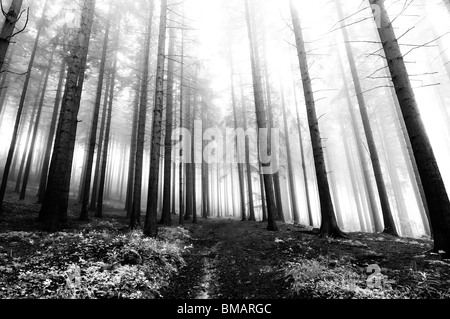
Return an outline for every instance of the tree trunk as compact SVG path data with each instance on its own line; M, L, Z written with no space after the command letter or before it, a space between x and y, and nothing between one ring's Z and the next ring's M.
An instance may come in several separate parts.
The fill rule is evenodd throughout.
M3 71L2 79L0 83L0 124L4 114L3 109L5 105L6 98L9 90L9 86L8 85L10 81L9 72L10 66L12 62L12 59L15 55L15 53L17 49L17 45L13 45L12 49L8 52L7 58L8 62L3 64L3 66L1 70L2 73Z
M47 89L48 82L50 73L52 68L54 54L55 48L56 50L55 44L52 49L48 64L47 69L45 76L38 108L33 130L30 149L27 158L25 168L19 200L24 200L25 198L27 185L29 177L35 146L38 131L43 107L44 106L45 96Z
M82 198L82 204L80 216L80 220L84 221L88 220L88 213L89 195L91 187L91 181L97 135L97 131L101 102L105 70L107 55L109 35L111 24L111 16L112 10L110 5L109 11L106 23L106 27L99 71L99 79L97 85L96 97L89 138L87 156L87 161L85 162L86 168L86 174L84 178L84 184ZM100 147L97 151L100 152ZM95 183L93 187L95 189Z
M249 220L255 220L254 206L253 195L252 178L252 174L250 160L249 140L248 136L245 136L245 160L246 166L247 184L249 204ZM242 122L244 131L247 131L247 118L244 95L243 92L243 86L240 82L241 96L241 105L242 117L243 121ZM244 214L242 217L242 221L246 221Z
M94 173L94 179L92 187L91 200L90 199L89 211L95 212L97 207L97 203L98 195L97 197L99 186L99 182L101 171L102 156L104 139L107 114L108 110L109 98L109 93L111 84L111 77L107 73L105 78L107 78L106 82L102 112L102 116L100 126L100 131L98 143L97 152L96 163Z
M382 172L378 153L375 142L366 104L363 94L355 61L353 54L349 37L345 26L344 17L341 6L340 0L337 0L337 9L339 18L341 22L341 30L344 38L347 55L350 66L352 76L361 115L364 131L368 145L372 166L374 173L382 211L384 226L383 232L397 237L398 235L393 218L389 201L387 194L385 181Z
M167 0L161 0L161 7L159 31L158 50L156 77L155 102L153 114L153 122L151 140L151 147L150 170L148 193L147 207L144 234L152 237L156 237L158 232L157 219L157 209L158 195L160 160L160 150L162 130L162 117L164 97L164 76L165 54L165 49L167 22Z
M285 139L286 143L287 157L288 175L287 177L289 184L291 203L294 219L295 225L300 223L299 215L297 207L297 202L295 182L295 175L293 169L292 162L292 156L290 147L289 130L288 126L287 117L286 105L283 86L280 89L282 102L282 106L284 127Z
M53 110L52 117L49 130L45 151L40 180L38 194L38 204L42 204L44 199L45 191L47 183L47 179L53 143L55 136L56 127L58 119L58 113L60 108L61 100L63 92L64 78L67 64L64 57L61 62L61 65L59 74L59 78ZM65 40L62 41L65 42Z
M80 28L72 33L70 42L71 46L71 51L68 57L68 68L66 86L61 109L60 116L48 178L48 182L44 200L39 216L40 221L45 221L50 231L55 231L59 225L63 227L67 225L67 213L73 155L78 121L77 117L79 109L84 80L87 57L93 21L95 8L95 0L85 0L81 16L81 23Z
M183 128L183 115L184 83L184 43L185 39L184 35L185 30L182 27L181 34L182 32L181 39L181 46L180 81L180 90L179 94L180 106L180 128ZM184 167L182 158L183 154L183 150L184 149L180 148L179 155L180 155L179 172L179 225L183 225L183 218L185 213L184 200L183 175L184 173L182 168ZM183 6L182 21L182 25L184 25L184 8ZM182 143L183 136L180 133L180 138L179 142Z
M299 18L298 13L294 6L294 1L290 0L290 9L293 23L299 62L301 71L304 92L313 151L318 187L322 221L320 231L321 236L345 236L338 227L335 214L330 192L324 155L320 133L318 119L316 113L315 104L309 72L307 61L306 50Z
M111 124L112 118L112 112L114 101L115 79L116 79L118 58L117 57L117 50L119 49L120 37L120 29L116 30L115 49L116 55L114 56L114 60L111 72L110 87L109 95L108 100L108 112L106 122L105 133L105 139L103 147L102 162L100 172L97 206L94 217L103 217L103 205L104 195L106 176L106 171L107 167L110 137ZM110 169L112 169L112 165L109 165ZM107 195L110 191L108 190ZM120 19L119 24L120 26Z
M255 45L254 40L250 16L249 4L249 0L245 0L245 6L247 27L250 50L253 84L253 89L255 101L255 106L258 130L267 129L267 120L264 105L264 101L260 70L260 65L258 55L257 45ZM274 193L272 187L272 179L270 174L263 174L268 212L268 225L267 229L270 231L277 231L278 229L275 221L275 217L278 216ZM268 155L271 154L271 141L266 140L261 142L268 143L267 150ZM262 164L263 167L270 167L271 161L267 163ZM250 220L255 220L254 217L250 216Z
M151 29L154 6L154 1L150 0L150 6L149 19L146 32L146 39L144 45L144 51L143 70L142 75L140 95L139 118L137 132L137 141L135 163L134 181L133 190L133 200L130 221L130 228L134 229L137 224L140 225L141 205L142 173L143 164L144 146L147 105L148 97L148 85L149 71L150 51Z
M135 171L135 159L137 143L137 131L139 110L139 106L140 96L139 92L140 88L140 80L138 80L136 89L135 90L135 97L133 115L133 119L131 137L130 145L129 166L128 171L127 190L125 208L127 212L126 214L126 218L130 218L132 209L133 197L134 169Z
M16 182L14 192L19 194L20 192L21 185L23 178L23 174L25 166L25 163L31 148L30 146L32 137L33 128L36 122L36 116L39 106L39 102L41 94L42 79L41 77L38 84L34 101L33 106L34 104L30 118L30 122L27 128L26 140L24 149L21 157L20 157L20 165ZM18 156L17 160L19 159Z
M297 121L297 125L299 137L300 150L303 179L305 190L305 195L307 207L308 218L310 226L314 226L313 223L313 219L310 199L307 173L305 160L303 140L301 128L301 123L300 119L298 103L295 80L293 84L294 97L296 113Z
M12 0L8 13L6 14L4 23L2 29L0 33L0 71L4 70L4 64L9 45L15 29L15 25L18 20L21 10L23 0Z
M171 225L171 187L172 161L171 156L172 151L173 107L174 74L174 65L175 43L175 38L174 29L169 29L169 44L168 59L167 80L166 113L165 133L164 172L164 183L163 204L162 215L160 223L169 226Z
M238 138L236 135L235 140L237 153L238 165L237 163L238 168L239 188L240 197L241 217L242 222L246 219L245 200L244 177L243 173L244 167L244 163L242 163L242 158L241 154L242 150L239 146L238 142ZM236 104L236 100L234 84L233 58L231 49L231 45L229 45L229 50L228 55L229 53L230 73L230 78L231 94L233 115L233 119L234 129L238 129L237 113L236 108L237 108Z
M445 255L450 255L450 202L436 160L435 156L423 123L420 116L419 110L409 78L405 63L390 20L385 7L384 1L378 0L370 0L370 4L379 6L381 17L381 26L378 30L383 46L386 57L401 109L419 171L427 201L434 238L434 250L437 251L441 250L446 252Z
M372 186L370 175L370 170L367 163L364 159L364 150L358 132L357 121L357 117L354 110L353 105L352 99L350 93L344 69L341 58L339 56L339 65L341 74L343 79L344 89L346 97L347 105L351 123L353 136L357 147L357 155L358 161L362 169L363 177L363 185L365 194L368 201L369 207L369 215L371 219L371 222L375 232L381 232L383 228L378 212L378 207L376 199L374 190Z

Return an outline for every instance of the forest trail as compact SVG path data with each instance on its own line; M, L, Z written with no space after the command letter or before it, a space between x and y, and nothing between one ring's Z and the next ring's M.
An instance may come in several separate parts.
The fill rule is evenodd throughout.
M186 223L183 227L189 230L192 246L185 258L187 265L173 278L169 288L162 293L162 298L175 299L269 299L292 298L292 280L286 276L286 271L291 263L312 262L311 265L320 265L317 271L352 271L359 275L359 284L364 286L367 275L366 270L369 265L378 264L382 272L396 287L423 285L420 272L432 266L434 271L428 274L425 285L450 286L450 268L448 264L441 261L439 257L426 253L431 247L430 240L398 238L383 234L350 233L350 239L320 238L306 228L289 224L278 223L279 231L271 232L266 230L266 223L256 222L245 222L229 219L209 218L199 220L199 224ZM308 293L296 297L311 298Z

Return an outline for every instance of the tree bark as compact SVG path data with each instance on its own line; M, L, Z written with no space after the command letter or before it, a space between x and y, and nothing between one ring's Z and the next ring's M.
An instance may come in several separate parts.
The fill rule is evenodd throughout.
M22 6L23 0L12 0L11 4L7 14L6 14L4 23L2 29L0 33L0 71L3 71L4 67L4 63L11 39L14 33L15 25L18 20Z
M161 7L159 31L158 50L156 77L155 102L153 114L153 122L151 140L151 147L150 170L147 207L144 234L152 237L156 237L158 233L157 216L158 189L159 183L158 179L160 166L160 152L162 129L162 117L164 97L164 76L165 54L165 49L167 22L167 0L161 0Z
M70 42L71 46L71 51L68 57L68 68L66 85L54 147L53 154L49 171L47 187L43 204L40 211L39 219L47 224L48 230L53 231L57 230L60 226L65 227L67 224L67 219L68 197L70 189L70 181L77 126L78 122L77 117L80 105L81 96L83 85L88 51L95 9L95 0L85 0L81 16L81 23L80 28L72 33Z

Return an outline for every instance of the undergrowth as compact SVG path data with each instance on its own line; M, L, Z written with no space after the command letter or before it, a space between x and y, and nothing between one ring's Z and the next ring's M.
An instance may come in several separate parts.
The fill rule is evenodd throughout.
M51 234L40 232L10 232L0 234L0 298L125 298L129 299L140 298L155 298L160 296L161 289L168 285L170 278L178 272L185 264L182 254L190 247L186 244L189 238L186 230L182 228L161 228L158 239L143 237L141 230L123 234L112 230L114 225L93 225L95 226L81 231L61 232Z

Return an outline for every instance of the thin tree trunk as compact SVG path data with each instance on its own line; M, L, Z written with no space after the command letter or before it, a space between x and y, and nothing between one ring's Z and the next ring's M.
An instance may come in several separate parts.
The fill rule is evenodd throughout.
M80 105L82 91L83 87L87 57L92 27L95 9L95 0L85 0L82 11L80 28L77 32L73 32L71 36L71 51L68 57L68 68L66 86L61 109L60 116L48 178L48 182L44 200L39 215L40 220L46 222L50 231L55 231L59 226L67 226L67 217L68 199L70 188L71 169L72 167L77 125L78 121L77 117Z
M50 158L52 150L53 143L55 138L55 134L58 118L58 113L60 109L61 100L63 92L64 78L67 64L66 63L66 58L62 58L61 65L59 75L59 79L56 94L50 126L46 145L40 180L38 194L38 199L37 203L41 205L44 199L45 191L47 183L47 179L50 162ZM65 42L65 40L62 41Z
M297 201L295 183L295 175L293 169L292 162L292 156L290 146L289 130L288 126L287 117L286 105L284 93L284 89L282 86L280 89L282 102L282 106L284 127L285 138L286 142L287 158L288 174L287 178L289 183L289 194L291 199L291 203L294 219L294 224L299 224L300 221L297 206Z
M253 83L253 89L255 101L255 106L258 130L267 129L267 120L264 105L264 101L260 70L260 65L258 55L257 45L255 45L250 17L249 0L245 0L245 6L248 35L249 41ZM275 202L275 196L272 187L272 179L270 174L263 174L268 213L268 224L267 229L270 231L277 231L278 229L275 219L278 214ZM261 141L264 143L268 143L267 150L268 155L271 154L271 141ZM270 167L271 162L262 164L263 167ZM254 216L250 216L250 220L255 220ZM279 215L283 215L281 211Z
M242 163L242 153L241 155L242 150L239 146L238 142L238 138L236 135L235 140L237 153L238 165L237 163L238 168L239 188L240 197L241 217L242 221L246 220L245 200L244 179L244 173L243 175L244 167L244 163ZM230 78L231 94L233 115L233 119L234 129L237 130L238 126L236 106L236 100L234 84L233 58L231 49L231 45L229 45L229 50L228 55L229 53L230 73Z
M12 59L15 55L15 53L17 49L17 45L13 45L11 50L9 50L9 53L6 59L10 61L8 62L3 64L3 67L1 68L1 72L3 72L2 79L0 83L0 119L2 119L4 113L3 109L5 105L6 98L8 94L9 88L9 84L10 80L9 73L10 66L12 62Z
M109 95L111 83L111 78L109 74L107 74L106 77L107 78L106 82L102 112L102 116L100 126L100 131L98 143L97 152L96 163L94 173L94 179L93 183L90 203L89 207L89 211L96 212L97 204L100 174L102 159L103 147L104 139L107 114L108 110L109 100Z
M80 220L84 221L88 220L88 213L89 195L91 187L91 181L97 135L98 122L101 104L101 100L104 78L108 47L109 35L111 24L111 17L112 13L111 4L110 5L109 12L107 17L105 34L103 42L103 46L99 71L99 77L97 85L96 97L94 106L94 110L89 137L87 156L87 161L85 162L86 168L86 174L84 178L84 184L82 196L82 204L80 216ZM99 148L97 152L101 152ZM95 189L95 183L93 187Z
M160 159L162 127L162 119L164 96L164 76L165 54L165 49L167 22L167 0L161 0L161 7L159 31L158 50L156 77L155 102L153 114L153 122L151 140L151 149L150 168L147 207L144 234L152 237L156 237L158 233L157 216L158 191L159 181Z
M117 57L117 51L119 47L120 39L120 29L116 30L115 48L116 52L111 72L110 88L108 102L108 113L106 121L105 134L105 139L103 147L102 162L100 173L98 195L97 206L94 217L103 217L103 205L106 175L109 148L111 124L112 118L112 112L114 101L115 79L116 79L118 58ZM112 169L112 165L109 165L110 169ZM109 194L109 191L106 193Z
M41 95L39 103L33 131L32 136L30 149L27 158L25 168L19 200L24 200L26 195L26 190L28 182L31 167L35 146L38 131L46 94L48 82L53 63L54 53L56 49L55 44L52 49L48 64L46 73L44 77L44 82L42 88Z
M300 67L307 110L308 120L312 144L318 186L321 214L322 219L320 231L321 236L345 236L338 227L335 214L330 192L324 155L320 133L318 119L316 113L315 104L309 72L307 61L306 50L299 18L298 13L295 8L293 0L290 0L290 8L294 29Z
M248 136L245 136L245 160L246 166L247 184L249 204L249 220L255 220L254 206L253 195L252 178L252 174L250 160L249 140ZM244 97L243 90L243 86L240 82L241 96L241 105L242 117L243 121L242 122L244 131L247 131L247 117ZM242 221L245 221L244 214L242 217Z
M378 207L376 199L374 190L372 186L370 175L370 170L367 163L364 159L364 150L358 132L357 121L357 117L354 110L352 101L344 69L341 58L339 56L339 65L341 73L343 80L344 87L347 103L348 110L350 115L350 120L352 127L352 131L355 141L357 148L357 157L362 169L363 177L363 184L366 197L368 199L369 209L369 215L371 219L371 222L375 232L380 232L384 229L378 214Z
M133 115L133 122L132 127L130 147L129 164L128 174L127 187L126 201L125 208L127 212L126 214L126 218L130 218L132 209L133 197L134 172L135 168L135 159L137 143L137 131L139 110L140 94L139 95L140 85L140 80L138 80L136 89L135 90L135 97Z
M134 229L138 223L140 226L141 206L142 174L144 150L144 144L146 120L146 110L148 98L148 85L149 71L150 51L151 29L154 6L154 1L150 0L150 6L149 19L146 32L146 39L144 45L144 51L143 70L142 75L140 95L139 118L137 132L137 141L135 163L134 181L133 190L133 200L130 221L130 228Z
M175 36L174 29L170 28L169 31L169 43L168 60L166 98L166 111L164 155L164 177L163 202L162 215L160 223L169 226L172 224L171 217L171 191L172 157L171 159L172 151L172 143L173 101L174 79L174 65L175 43Z

